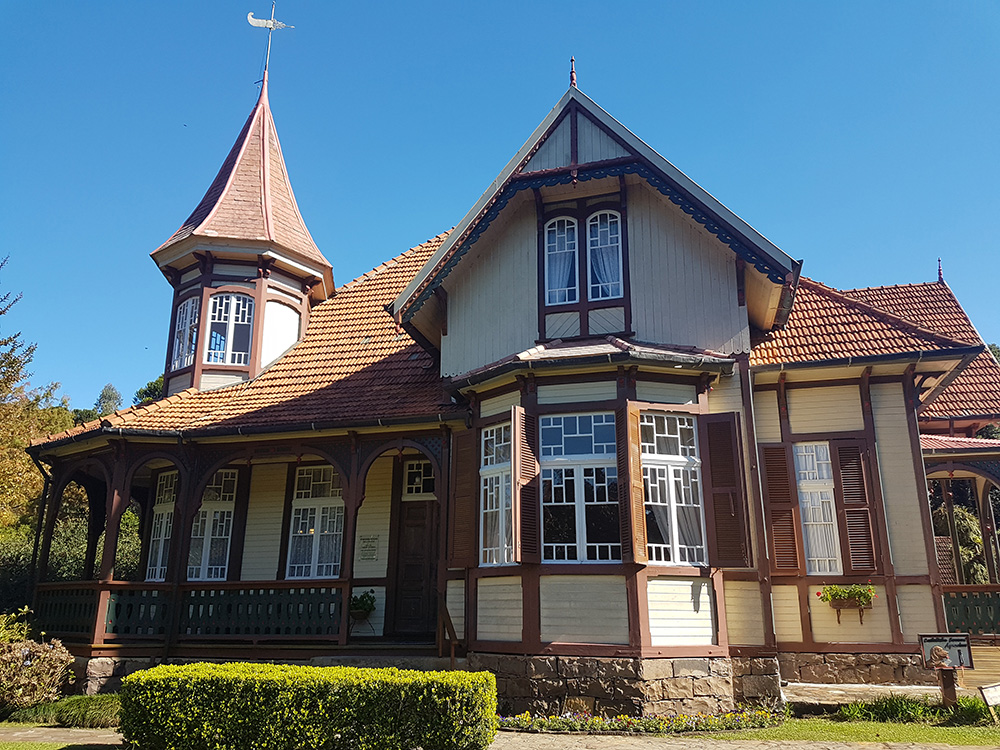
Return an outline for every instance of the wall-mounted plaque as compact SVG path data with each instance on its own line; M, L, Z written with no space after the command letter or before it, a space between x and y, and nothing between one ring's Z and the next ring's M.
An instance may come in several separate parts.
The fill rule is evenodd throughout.
M920 641L921 651L925 668L941 670L974 669L971 651L970 635L966 634L945 633L943 634L922 634L918 636Z

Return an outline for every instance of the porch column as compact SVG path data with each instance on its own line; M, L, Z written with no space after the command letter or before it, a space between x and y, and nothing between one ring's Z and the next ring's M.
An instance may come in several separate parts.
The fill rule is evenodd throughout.
M51 494L47 508L40 508L39 521L43 528L35 576L35 583L46 581L52 540L55 525L59 509L61 505L63 492L68 482L61 469L53 464L52 471L52 482L49 490Z
M107 518L107 500L108 489L105 482L91 478L85 479L81 478L76 481L82 486L87 496L88 504L88 521L87 544L84 561L83 580L90 580L94 578L97 548L101 533L105 530Z
M961 586L965 584L965 574L961 556L961 549L958 537L954 511L953 497L951 491L951 481L947 479L941 481L942 491L942 495L946 509L948 521L952 542L954 565L958 582Z
M121 518L128 505L128 489L125 485L126 465L124 455L118 455L114 463L111 484L107 488L105 514L106 519L104 544L98 578L102 583L111 581L114 577L114 569Z
M990 493L992 483L984 478L977 478L974 484L982 537L984 554L988 571L990 582L994 584L998 583L997 559L996 558L997 546L996 529Z

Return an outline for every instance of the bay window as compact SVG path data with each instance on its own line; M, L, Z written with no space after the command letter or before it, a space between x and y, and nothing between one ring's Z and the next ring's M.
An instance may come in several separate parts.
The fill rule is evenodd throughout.
M182 302L177 308L172 349L171 370L176 370L193 365L196 349L200 301L199 297L190 297Z
M481 547L480 562L484 565L500 565L514 562L512 501L511 423L504 424L482 429L481 443L480 493L481 497L481 527L480 531Z
M298 467L296 474L291 520L286 574L288 578L334 578L340 576L344 525L344 507L340 477L332 466Z
M159 474L154 495L154 502L150 527L150 536L146 580L152 582L165 580L167 570L178 478L178 471L166 471Z
M798 443L793 446L794 464L803 535L807 574L840 574L842 570L836 515L834 471L829 442L816 442L812 443Z
M238 473L237 469L224 469L216 472L204 491L201 506L193 521L188 558L187 580L226 580L227 574Z
M249 295L224 293L212 296L209 314L209 336L205 356L205 363L211 363L233 365L247 365L250 361L254 308L254 301Z

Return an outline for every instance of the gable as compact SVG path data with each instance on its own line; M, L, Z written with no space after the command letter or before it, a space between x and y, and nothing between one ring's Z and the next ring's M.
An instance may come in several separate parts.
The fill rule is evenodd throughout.
M535 152L521 170L521 174L568 167L578 164L589 164L636 155L615 139L613 135L596 122L581 107L571 107L565 111L564 116L554 124L553 129L541 141Z

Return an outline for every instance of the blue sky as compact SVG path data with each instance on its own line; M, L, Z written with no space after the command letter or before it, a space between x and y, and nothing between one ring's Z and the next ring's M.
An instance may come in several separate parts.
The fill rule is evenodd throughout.
M580 89L790 255L804 260L804 274L839 288L934 280L940 255L947 280L987 341L1000 341L995 299L1000 267L995 225L1000 214L1000 96L1000 4L989 2L656 2L352 3L281 0L276 16L296 28L275 33L270 70L270 100L296 197L307 224L341 284L458 222L568 86L568 57L576 55ZM246 13L269 16L267 1L69 3L5 0L5 60L0 69L0 238L0 255L10 255L0 289L24 293L22 301L0 320L0 335L17 329L38 345L32 383L58 382L75 407L90 407L105 382L113 382L126 397L163 370L171 289L147 255L179 226L207 189L256 99L267 33L246 24Z

